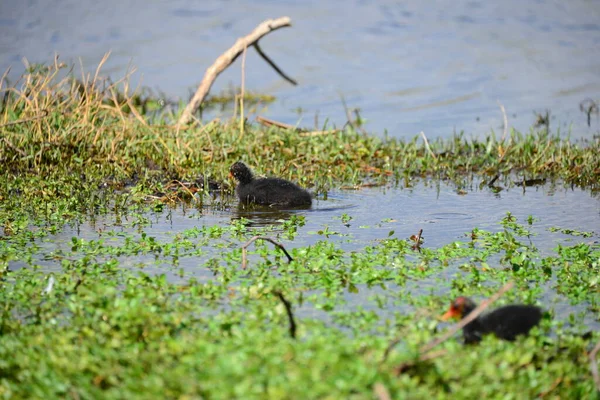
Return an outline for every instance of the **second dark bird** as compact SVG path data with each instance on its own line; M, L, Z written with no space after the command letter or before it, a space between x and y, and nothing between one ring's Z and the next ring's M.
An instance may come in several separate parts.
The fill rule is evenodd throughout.
M480 341L485 334L492 333L499 338L511 341L515 339L517 335L526 335L534 326L538 325L542 317L543 312L539 307L535 306L518 304L504 306L478 317L463 328L463 335L465 343L475 343ZM466 297L458 297L451 304L449 309L442 317L443 320L454 318L464 318L477 306L472 300Z

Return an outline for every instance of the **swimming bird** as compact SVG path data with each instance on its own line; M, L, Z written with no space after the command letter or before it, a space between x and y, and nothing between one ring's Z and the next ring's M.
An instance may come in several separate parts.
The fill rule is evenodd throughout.
M230 174L239 182L236 188L237 195L241 203L246 204L254 204L270 206L287 206L291 207L304 206L309 206L313 203L310 193L304 189L289 181L279 178L272 178L274 177L256 179L250 169L243 162L235 162L230 169Z

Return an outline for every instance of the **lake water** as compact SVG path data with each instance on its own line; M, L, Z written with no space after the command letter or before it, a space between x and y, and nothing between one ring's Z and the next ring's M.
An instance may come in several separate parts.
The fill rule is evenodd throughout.
M138 68L132 80L164 93L170 100L185 99L201 80L206 68L225 50L265 19L289 16L294 27L273 32L261 41L262 48L280 67L300 83L296 88L284 81L251 50L247 55L245 88L277 96L277 101L260 114L280 121L309 127L329 121L341 127L347 119L341 100L342 96L349 108L359 108L370 132L398 137L413 137L423 130L429 138L446 137L461 129L473 137L504 129L498 101L506 108L510 126L526 131L535 122L535 112L551 111L551 129L588 139L599 132L600 119L593 114L590 128L578 105L587 98L600 102L600 2L593 0L507 0L500 2L461 0L443 2L421 1L270 1L266 0L196 1L118 1L30 0L0 2L0 73L10 66L12 82L23 72L23 57L32 62L50 62L56 52L64 62L82 63L86 71L94 71L105 52L112 52L103 72L115 80L123 76L130 65ZM213 94L241 83L241 64L240 59L216 80Z
M174 235L195 227L219 225L229 225L233 220L242 217L250 220L250 227L277 225L292 215L304 215L306 224L298 229L298 235L292 240L281 239L287 247L310 246L326 237L316 232L327 230L333 232L328 239L347 251L356 250L385 238L393 231L392 237L407 239L422 229L426 247L436 248L455 241L464 241L466 236L474 227L495 232L503 230L499 222L510 212L520 224L526 225L526 219L530 216L536 218L531 230L536 233L531 239L544 257L559 243L573 242L573 237L550 231L551 226L596 233L587 240L591 243L600 238L600 197L579 189L572 189L561 187L531 187L523 191L520 187L494 194L487 187L481 191L475 187L464 193L458 193L454 187L443 184L439 185L421 182L410 188L394 187L369 188L331 192L327 200L316 199L311 210L268 210L240 211L236 205L227 208L206 206L200 209L178 206L166 212L149 215L150 225L142 229L145 233L162 241L171 241ZM58 243L64 242L69 249L72 235L90 240L102 237L102 231L119 230L133 222L110 216L97 218L93 225L86 224L67 229L52 240ZM352 218L346 223L341 219L344 214ZM189 264L196 268L199 260L191 260ZM136 227L124 231L136 232Z

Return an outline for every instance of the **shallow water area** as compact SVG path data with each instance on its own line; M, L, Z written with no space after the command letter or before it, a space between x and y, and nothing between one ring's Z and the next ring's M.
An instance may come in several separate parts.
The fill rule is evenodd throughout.
M600 198L583 190L548 185L523 189L516 187L495 194L487 188L479 189L475 186L469 191L463 193L450 185L420 182L409 188L391 187L367 188L330 192L326 199L316 199L310 209L273 209L263 208L246 210L235 205L225 208L204 207L200 210L187 206L178 206L161 213L149 213L143 232L160 240L164 240L179 232L202 226L227 225L242 218L248 220L248 228L274 226L275 234L282 232L276 227L294 215L305 217L305 225L299 229L298 236L289 242L292 247L310 245L326 236L331 240L340 242L346 250L358 250L365 244L392 236L405 239L422 229L426 247L435 247L463 238L473 227L494 231L499 229L499 222L509 212L522 222L531 215L536 220L532 228L537 235L533 239L541 249L551 249L558 241L569 240L569 236L550 232L548 228L555 227L595 232L600 224ZM88 239L97 238L109 230L127 231L126 226L136 221L127 218L115 224L109 215L95 219L93 226L85 224L66 229L54 238L56 242L69 241L72 236ZM351 217L347 223L342 221L343 216Z
M551 253L558 244L568 246L577 243L598 243L600 237L597 230L600 225L600 199L586 191L550 185L510 189L495 193L486 187L480 189L475 185L467 191L443 184L419 181L409 188L393 187L366 188L328 193L327 199L316 199L311 210L240 210L235 204L228 208L195 208L181 205L162 212L146 214L144 223L138 223L135 218L121 218L118 223L110 215L96 218L92 224L87 223L65 228L60 234L46 238L40 243L39 264L48 273L61 270L60 255L68 253L73 245L73 238L89 241L102 241L102 246L127 247L135 243L172 243L184 237L197 248L191 252L180 254L129 255L118 256L119 266L152 274L164 274L169 282L185 284L190 277L204 283L218 278L218 264L238 250L252 233L273 238L284 245L288 251L314 245L321 241L332 242L346 253L362 252L366 246L375 246L388 237L406 239L422 230L423 248L437 248L456 241L466 242L473 228L496 232L502 231L501 220L510 212L522 225L532 215L531 236L519 239L538 247L541 257ZM414 296L447 293L453 278L465 273L456 265L452 264L434 275L414 281L408 281L403 288L390 281L385 290L377 286L357 285L355 292L343 294L345 306L337 310L359 309L389 315L400 310L410 310L394 297L394 290L410 291ZM565 319L569 313L583 313L584 323L589 327L600 328L597 318L589 312L586 304L570 305L568 300L554 291L551 281L544 287L541 299ZM298 309L299 317L312 317L329 321L332 317L307 303ZM298 224L295 236L287 236L284 226L292 217L304 217L304 225ZM223 235L223 228L242 222L246 236ZM555 231L550 228L572 229L594 233L585 238ZM258 255L250 254L249 266L259 261ZM381 309L381 298L387 298L387 305ZM114 253L98 257L113 258ZM396 267L381 265L382 269ZM13 269L21 267L14 263Z

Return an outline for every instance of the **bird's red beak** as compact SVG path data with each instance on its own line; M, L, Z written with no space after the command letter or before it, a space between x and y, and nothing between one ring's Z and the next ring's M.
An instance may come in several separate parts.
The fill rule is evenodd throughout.
M454 307L451 306L448 311L444 314L442 315L441 319L444 321L446 321L452 318L456 318L460 317L460 313L459 310Z

